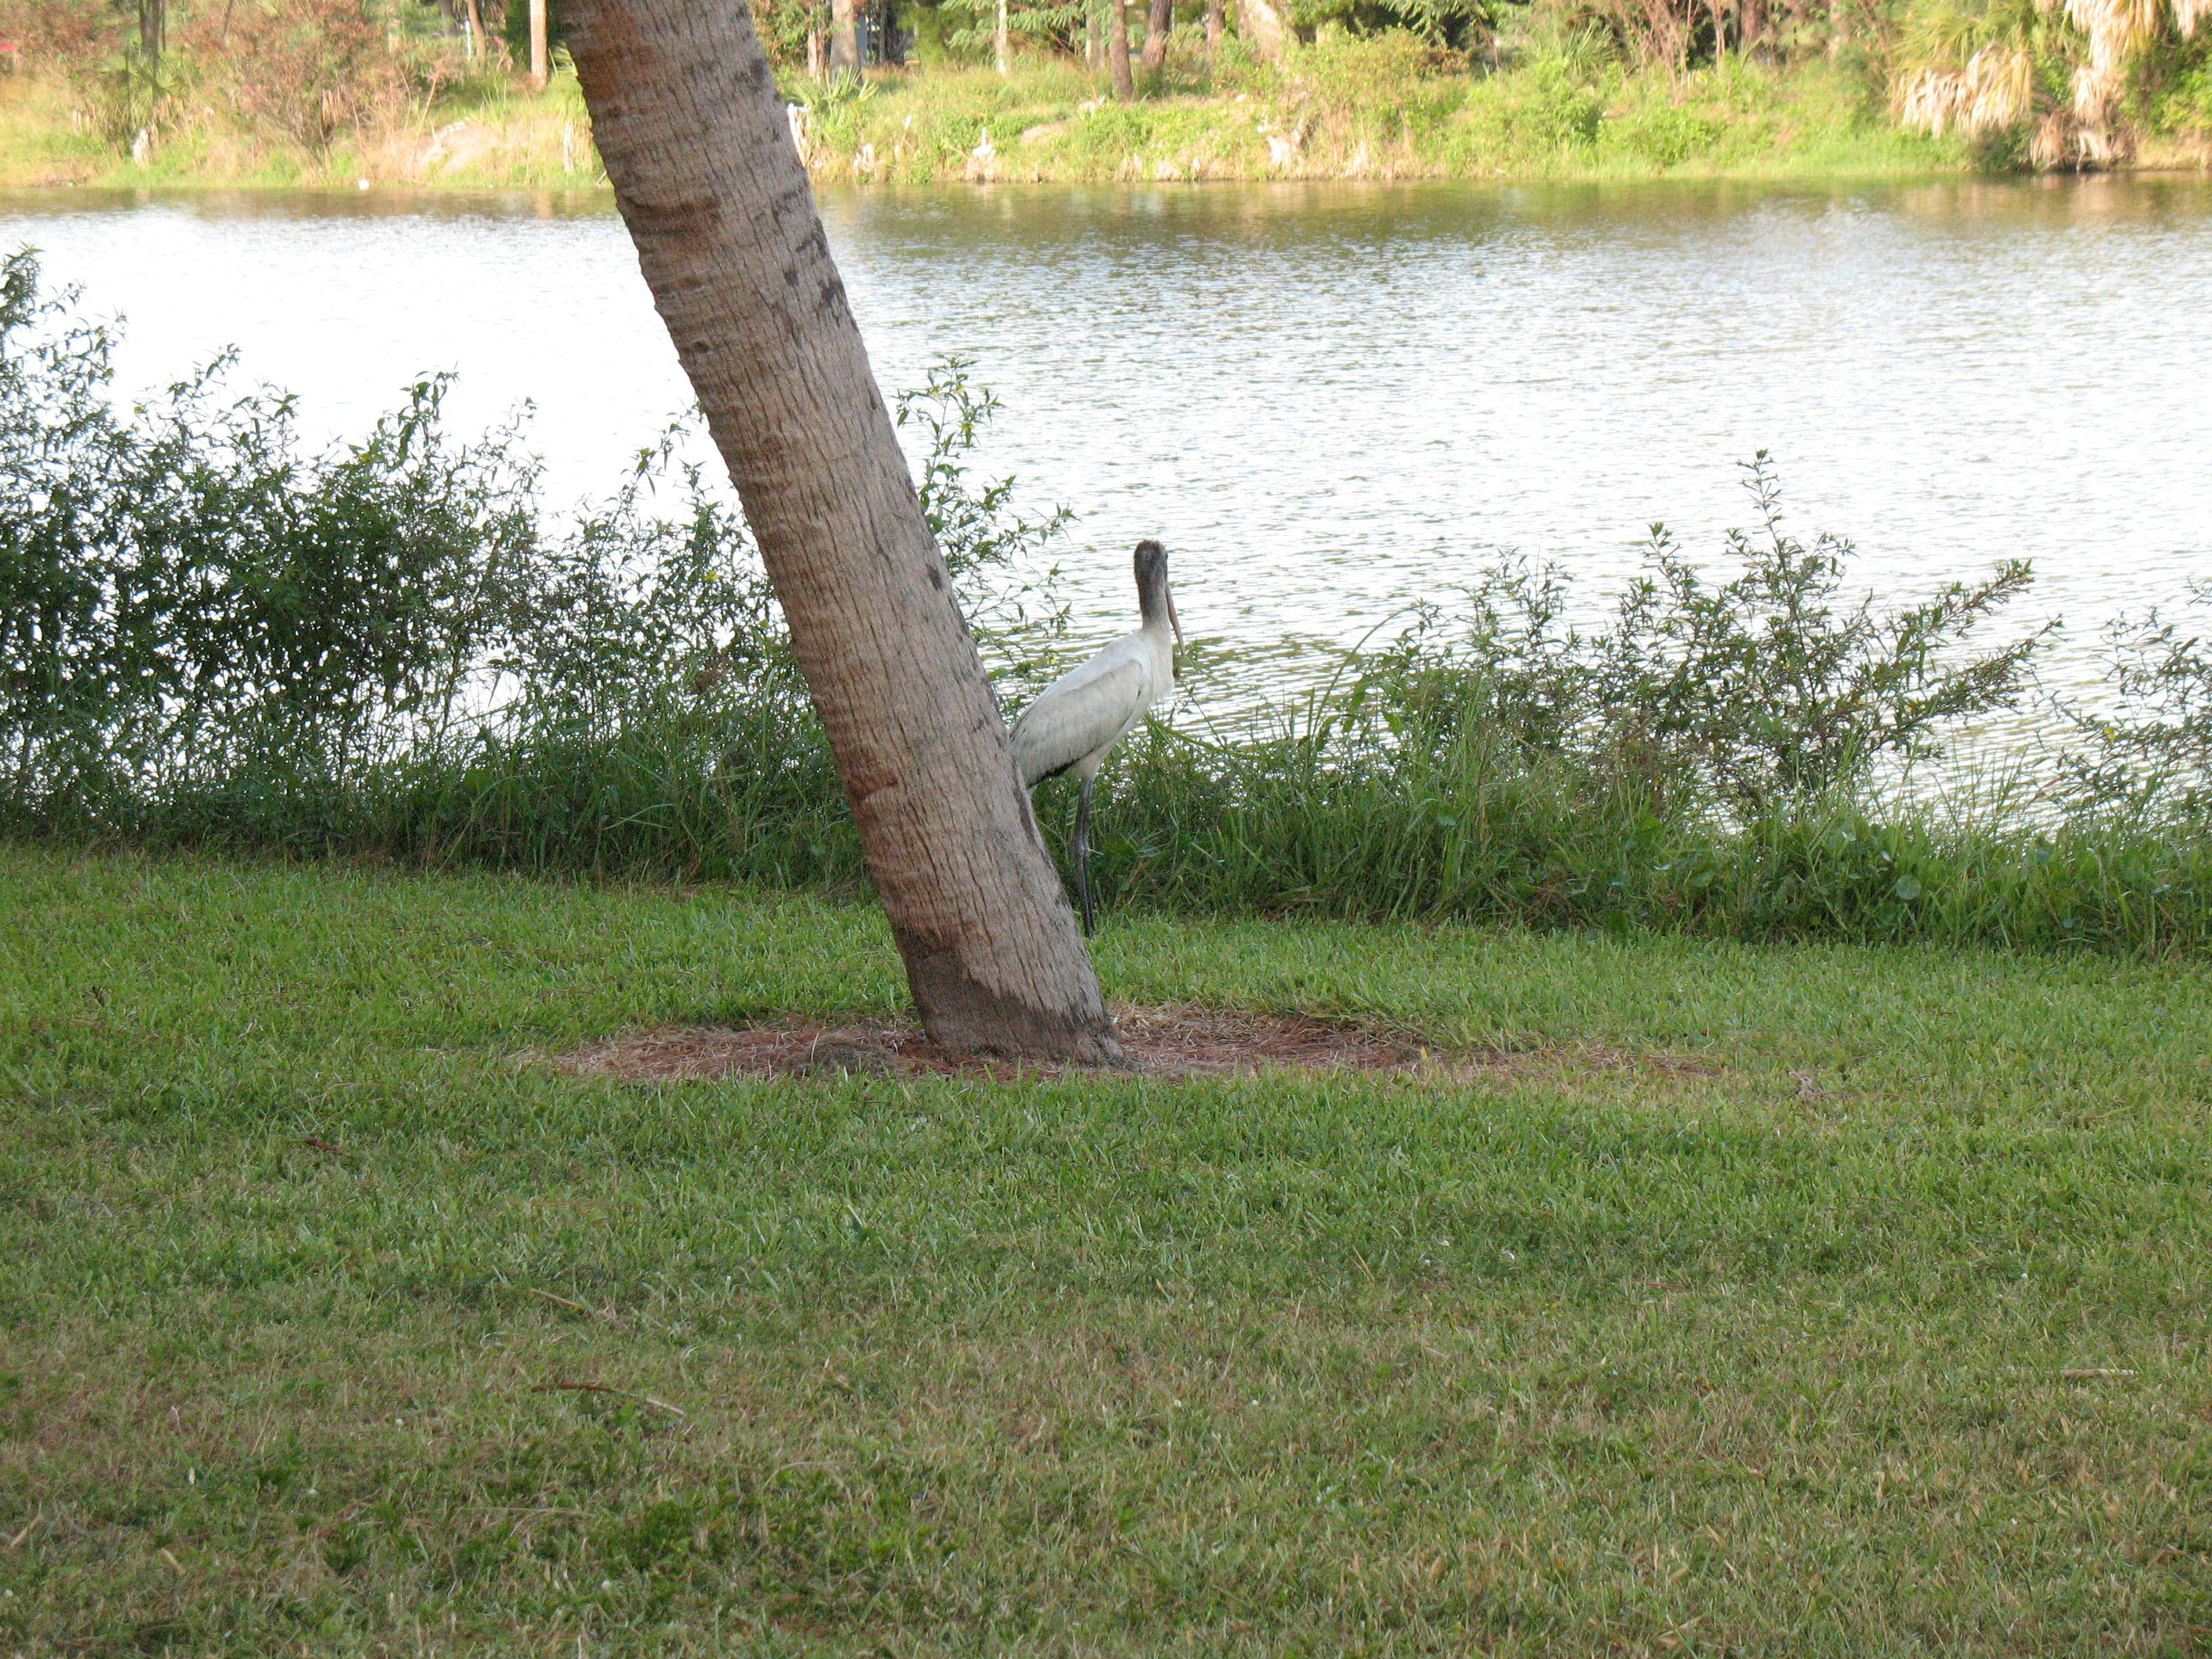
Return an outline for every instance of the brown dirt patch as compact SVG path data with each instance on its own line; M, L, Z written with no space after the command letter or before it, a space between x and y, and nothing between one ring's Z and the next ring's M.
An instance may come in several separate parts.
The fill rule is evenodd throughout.
M1509 1050L1439 1048L1411 1034L1306 1015L1261 1013L1185 1006L1117 1008L1115 1012L1122 1042L1140 1074L1162 1079L1234 1076L1281 1070L1457 1079L1641 1068L1674 1073L1705 1073L1716 1069L1704 1060L1673 1055L1632 1055L1598 1046ZM574 1075L648 1083L738 1078L962 1075L1012 1079L1063 1073L1073 1068L1035 1062L957 1057L935 1048L910 1020L826 1025L784 1020L741 1028L672 1027L629 1034L553 1056L529 1055Z

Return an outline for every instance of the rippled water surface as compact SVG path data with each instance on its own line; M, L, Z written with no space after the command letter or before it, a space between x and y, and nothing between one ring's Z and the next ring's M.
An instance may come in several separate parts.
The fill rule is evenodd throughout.
M848 193L824 201L834 242L886 389L915 384L933 356L963 353L1008 406L987 461L1081 515L1062 560L1076 574L1085 634L1127 625L1127 547L1151 533L1176 549L1182 615L1200 630L1245 646L1300 635L1351 639L1417 597L1446 595L1504 546L1546 554L1596 579L1630 570L1646 525L1662 518L1702 550L1746 515L1735 464L1765 447L1781 462L1795 526L1852 536L1867 581L1902 592L2025 556L2041 577L2032 608L2068 623L2060 673L2081 675L2096 626L2114 608L2170 597L2212 556L2212 186L2196 178L1844 186L1268 186ZM602 202L287 195L107 197L0 196L0 241L40 245L54 276L82 283L95 310L128 315L127 377L148 383L234 343L249 373L299 392L317 430L357 429L421 370L458 369L462 415L484 421L526 398L561 496L595 493L689 397L617 219Z

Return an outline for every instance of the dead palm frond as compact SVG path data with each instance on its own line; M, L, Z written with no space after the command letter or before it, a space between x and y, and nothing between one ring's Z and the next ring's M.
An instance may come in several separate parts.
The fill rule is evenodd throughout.
M1979 137L2012 128L2026 118L2033 106L2034 61L2026 47L2004 47L1994 43L1982 46L1960 69L1923 68L1905 82L1896 103L1899 117L1905 125L1938 137L1952 131L1968 137Z
M2057 160L2031 157L2042 166L2106 167L2125 160L2133 149L2133 137L2119 119L2135 64L2163 30L2166 0L2063 0L2063 13L2086 39L2088 61L2075 67L2070 80L2072 128L2063 145L2053 142L2033 146L2057 152ZM2058 137L2054 123L2045 121L2050 140ZM2177 4L2196 5L2200 0L2177 0ZM2046 140L2046 131L2039 131L2038 141ZM2055 0L2039 0L2047 9Z
M2124 113L2142 65L2170 27L2185 40L2212 11L2212 0L1936 0L1916 9L1904 58L1909 66L1899 76L1893 105L1902 125L1937 136L1949 132L1978 138L2033 123L2027 149L2031 163L2040 169L2106 167L2126 161L2136 141Z
M2100 158L2107 149L2100 135L2085 131L2073 107L2062 105L2047 110L2038 122L2028 146L2030 164L2040 171L2075 170L2102 165Z

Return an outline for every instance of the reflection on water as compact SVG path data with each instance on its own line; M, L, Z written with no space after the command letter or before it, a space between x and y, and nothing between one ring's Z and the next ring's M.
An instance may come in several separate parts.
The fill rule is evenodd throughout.
M2025 556L2042 576L2033 607L2068 623L2063 677L2082 673L2096 625L2115 607L2172 596L2188 574L2212 574L2212 184L2154 179L1850 185L1289 185L839 192L824 200L834 242L886 387L915 384L933 356L963 353L1009 408L987 459L1082 515L1063 562L1077 574L1086 632L1117 631L1133 612L1125 550L1148 533L1176 549L1185 620L1239 644L1356 635L1417 597L1446 595L1503 547L1549 555L1596 580L1626 572L1648 522L1662 517L1700 551L1747 515L1734 465L1764 447L1780 459L1796 528L1832 527L1858 542L1867 580L1901 591ZM85 283L95 308L130 315L126 374L149 381L235 342L249 372L299 391L319 427L356 429L419 370L460 370L459 412L480 421L528 398L560 496L595 492L689 396L605 198L289 195L95 196L0 196L0 240L43 246L54 276Z

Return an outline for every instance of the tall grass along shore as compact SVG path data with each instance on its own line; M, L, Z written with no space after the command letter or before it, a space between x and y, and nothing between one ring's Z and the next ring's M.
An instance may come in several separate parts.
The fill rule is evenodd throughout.
M754 9L793 112L793 135L817 178L862 182L1125 181L1261 179L1839 175L2035 167L2203 167L2212 152L2212 40L2194 0L2127 6L2084 0L2033 9L1965 0L1778 7L1756 0L1168 0L1152 8L1139 72L1113 68L1109 6L1010 3L997 19L964 0L855 0L851 39L815 0L767 0ZM544 85L527 75L523 0L132 0L133 9L99 0L0 0L0 185L190 183L590 189L603 185L582 102L555 34Z
M289 399L228 385L223 363L125 412L111 399L110 337L40 289L34 259L16 255L0 286L0 828L19 840L374 859L411 866L715 880L850 893L865 879L830 758L735 502L659 445L611 499L568 520L544 513L538 465L512 430L465 441L447 431L435 380L355 443L305 452ZM1854 598L1847 542L1793 535L1764 459L1747 467L1746 529L1710 562L1655 532L1642 574L1605 604L1577 603L1556 570L1509 560L1391 639L1346 655L1328 684L1271 700L1224 725L1187 709L1122 744L1105 775L1098 874L1118 910L1443 919L1735 937L2002 944L2172 956L2212 943L2205 812L2212 804L2212 670L2202 590L2113 629L2106 696L2092 710L2053 702L2036 686L2040 631L2016 616L2033 574L2014 563L1910 598ZM1011 709L1063 664L1067 620L1049 575L1061 514L1024 513L1008 484L975 477L964 459L992 402L951 364L900 402L924 460L919 483L989 668ZM1960 757L1955 736L1999 713L2036 731L1992 773ZM1039 806L1055 826L1066 803L1048 787ZM1185 671L1201 690L1210 670L1203 649Z

